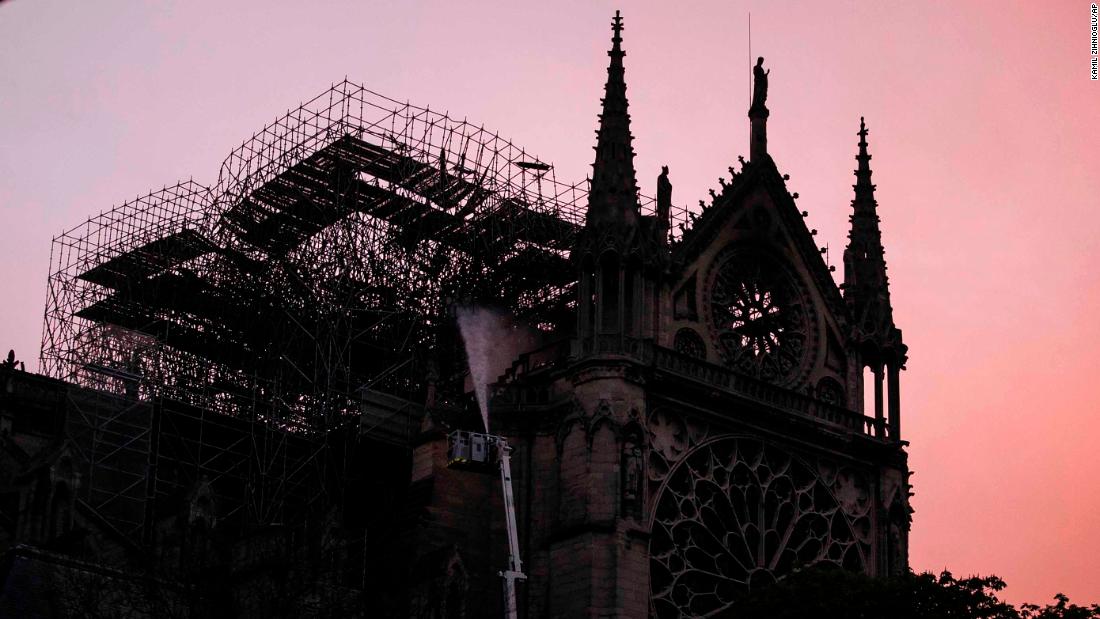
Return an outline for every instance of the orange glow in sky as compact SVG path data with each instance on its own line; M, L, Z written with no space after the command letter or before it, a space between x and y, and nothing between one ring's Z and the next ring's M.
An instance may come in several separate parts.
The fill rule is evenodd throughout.
M554 164L559 180L583 179L591 164L613 12L623 8L626 74L640 185L651 196L662 164L669 165L675 203L694 206L748 150L750 59L762 54L770 70L768 148L838 267L846 239L859 117L866 116L896 322L911 350L902 380L903 434L909 440L915 490L911 559L913 568L1001 575L1010 601L1045 601L1061 590L1077 603L1100 602L1100 85L1089 80L1089 2L1053 2L622 2L285 2L87 3L50 0L13 0L0 5L0 346L37 367L51 236L136 195L191 177L210 186L228 152L277 116L346 77L385 95L482 123ZM748 50L747 15L752 12L752 53Z

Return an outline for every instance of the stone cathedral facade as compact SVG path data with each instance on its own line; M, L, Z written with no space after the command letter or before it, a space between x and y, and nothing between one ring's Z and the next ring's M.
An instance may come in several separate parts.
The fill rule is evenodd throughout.
M521 588L521 610L528 617L670 617L721 614L745 591L780 579L794 570L825 562L876 576L908 570L909 474L900 428L899 372L906 362L906 347L893 321L865 127L861 119L849 240L844 256L844 283L837 287L767 145L766 72L758 65L751 123L750 155L679 241L670 243L667 217L671 191L667 168L657 180L657 215L641 215L624 74L621 18L616 16L585 227L571 255L578 279L575 338L523 354L493 388L490 431L507 436L516 451L512 459L526 582ZM504 565L502 510L495 478L477 482L445 468L445 433L429 413L414 457L413 484L429 485L421 543L451 548L437 590L459 587L467 597L462 612L478 614L482 595L493 608L500 583L471 578ZM874 378L874 402L864 402L864 375ZM445 610L447 597L437 592L434 606Z
M505 327L489 344L503 363L487 381L488 432L508 440L524 582L517 587L520 618L731 616L741 595L821 563L880 577L908 570L910 476L900 422L900 375L908 354L892 314L865 124L860 122L849 238L839 287L767 146L767 70L757 61L748 153L691 221L673 229L672 177L666 167L655 179L656 207L640 198L625 80L622 19L616 13L589 192L558 183L549 198L552 168L480 127L387 98L345 81L257 133L226 160L215 188L186 181L102 214L56 238L42 355L44 376L21 371L13 353L0 366L0 615L35 617L391 617L467 619L502 615L500 571L509 564L500 478L448 467L448 435L455 430L485 432L455 316L461 305L492 305Z

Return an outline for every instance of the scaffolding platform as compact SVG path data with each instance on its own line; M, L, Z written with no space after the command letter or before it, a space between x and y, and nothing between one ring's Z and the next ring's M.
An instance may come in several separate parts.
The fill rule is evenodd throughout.
M388 98L345 80L260 130L227 157L213 186L186 181L155 191L92 218L53 239L41 365L47 375L140 403L167 402L191 415L178 418L180 437L195 431L208 438L163 443L185 455L210 449L224 455L203 461L211 474L227 480L240 472L241 496L270 495L259 469L247 471L233 445L213 445L219 432L186 420L200 418L211 424L252 424L235 435L294 442L292 470L318 463L329 435L353 425L387 443L406 446L428 392L443 400L462 398L464 364L451 312L461 302L496 306L553 340L576 298L568 254L584 222L588 183L559 182L551 165L482 126ZM273 505L250 513L257 523L287 510ZM255 461L270 461L276 452L259 457L259 442L247 451ZM644 212L653 213L653 200L641 198ZM686 212L674 208L672 230Z

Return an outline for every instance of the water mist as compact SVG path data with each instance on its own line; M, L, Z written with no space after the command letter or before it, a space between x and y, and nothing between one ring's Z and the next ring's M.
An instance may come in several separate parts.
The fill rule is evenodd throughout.
M457 321L466 351L471 381L484 426L485 432L489 432L488 385L504 372L524 347L530 344L531 338L525 331L513 326L508 318L485 308L477 307L459 307L456 313Z

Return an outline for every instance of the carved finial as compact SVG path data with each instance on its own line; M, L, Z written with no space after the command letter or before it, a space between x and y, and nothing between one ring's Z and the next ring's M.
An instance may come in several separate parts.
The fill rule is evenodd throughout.
M613 27L613 50L619 50L622 39L621 34L623 27L622 17L619 10L616 10L612 25Z
M873 192L873 186L870 180L871 175L870 164L871 156L868 151L868 146L867 137L869 132L866 126L864 117L861 116L859 136L858 151L856 158L858 162L858 169L856 170L857 182L857 193L866 196L870 196Z

